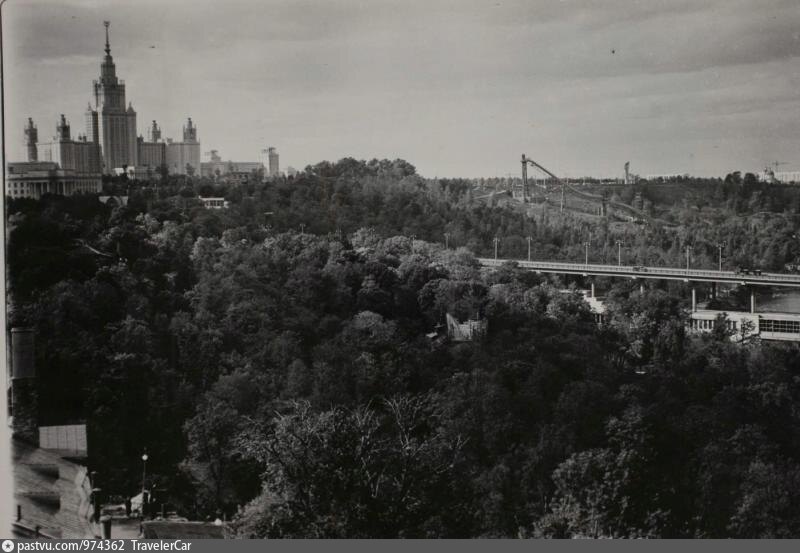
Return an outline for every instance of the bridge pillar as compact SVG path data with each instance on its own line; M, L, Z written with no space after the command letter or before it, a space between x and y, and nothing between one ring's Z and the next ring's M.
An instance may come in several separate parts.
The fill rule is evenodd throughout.
M595 292L595 283L593 282L592 281L590 285L591 287L591 297L594 298L596 297Z
M755 313L756 308L755 289L751 287L750 294L750 311L751 313Z
M716 299L717 295L717 284L716 282L712 282L711 289L711 297L712 299Z
M697 303L696 288L692 287L691 291L692 305L692 312L696 312L697 310Z
M639 286L640 294L643 295L644 295L645 291L645 287L643 282L640 282L640 288Z

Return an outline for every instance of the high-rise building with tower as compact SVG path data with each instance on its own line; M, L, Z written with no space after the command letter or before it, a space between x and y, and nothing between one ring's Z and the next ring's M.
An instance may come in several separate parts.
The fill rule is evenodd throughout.
M100 78L93 83L93 102L89 102L85 114L85 134L72 138L69 124L63 114L57 125L57 134L50 142L39 142L38 130L32 119L28 119L24 132L27 162L9 162L6 192L11 197L38 198L45 194L99 193L102 188L101 175L118 175L124 173L131 178L157 177L163 165L173 174L200 174L201 166L200 147L196 126L190 117L183 128L183 141L163 140L158 124L153 121L148 133L147 141L137 133L137 115L130 102L126 106L125 83L117 77L115 65L111 53L109 34L110 23L105 21L105 55L101 65Z
M81 193L98 193L101 189L101 169L99 144L79 135L75 141L71 135L70 125L62 113L56 127L56 135L48 142L38 142L38 131L30 117L25 129L28 162L12 162L8 164L6 193L13 198L38 198L45 194L54 194L69 195Z
M197 138L197 128L190 117L183 129L183 139L180 143L167 139L166 154L166 161L170 174L200 174L201 164L201 157L200 144Z
M90 106L86 113L87 137L97 138L101 146L103 159L103 171L108 174L113 173L115 168L126 166L137 166L138 156L136 122L136 113L130 102L126 109L125 83L116 76L116 70L111 53L108 30L110 22L104 22L106 32L105 55L101 68L100 80L94 81L94 109Z
M155 176L157 171L166 163L166 144L161 138L161 130L156 121L154 119L148 133L148 141L141 136L138 139L138 158L139 164L145 171Z

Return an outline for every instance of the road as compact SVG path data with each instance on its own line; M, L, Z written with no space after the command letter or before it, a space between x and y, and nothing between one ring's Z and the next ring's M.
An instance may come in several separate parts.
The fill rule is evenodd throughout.
M637 279L680 280L684 281L726 283L745 285L774 286L780 286L800 288L800 275L796 274L764 273L760 275L746 275L738 274L732 271L724 271L660 267L651 267L616 265L586 264L543 261L528 261L508 259L478 258L481 265L488 267L497 267L509 261L515 262L522 268L537 272L563 274L577 274L587 276L613 276Z

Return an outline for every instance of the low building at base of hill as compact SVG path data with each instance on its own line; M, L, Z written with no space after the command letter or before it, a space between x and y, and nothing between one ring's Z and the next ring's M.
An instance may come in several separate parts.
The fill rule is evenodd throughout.
M229 207L229 202L222 197L197 197L203 204L206 209L224 209Z

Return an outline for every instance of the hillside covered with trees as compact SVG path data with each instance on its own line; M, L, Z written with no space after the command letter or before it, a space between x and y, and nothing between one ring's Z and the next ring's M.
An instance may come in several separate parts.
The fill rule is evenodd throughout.
M490 254L495 236L502 238L501 256L525 258L530 236L535 257L583 260L583 243L591 236L594 257L615 261L617 240L623 240L627 263L681 265L685 245L693 245L696 265L716 266L717 242L727 241L731 262L777 269L800 259L798 212L785 202L765 216L740 208L739 198L756 194L742 182L661 208L677 221L677 228L594 225L578 217L548 213L532 218L517 210L476 201L467 181L422 179L408 162L346 160L312 166L293 179L231 187L203 179L167 178L156 187L131 185L128 205L111 207L90 196L8 201L10 324L36 328L42 423L88 422L91 466L110 496L131 496L141 488L141 452L148 450L148 483L179 513L196 519L224 515L241 537L791 537L800 531L800 349L793 345L730 341L723 325L703 336L686 333L686 313L674 289L653 287L643 295L629 281L609 283L609 322L599 327L571 283L523 272L510 262L492 271L481 270L475 256ZM488 320L488 334L480 341L456 343L444 338L441 326L447 313L461 319L478 316ZM226 196L229 209L205 211L196 196ZM759 208L771 205L770 190L760 191Z

